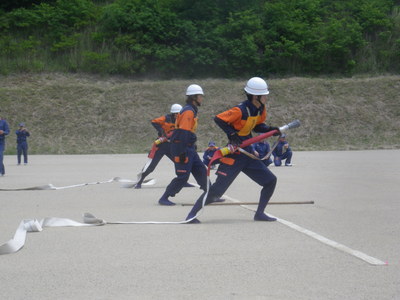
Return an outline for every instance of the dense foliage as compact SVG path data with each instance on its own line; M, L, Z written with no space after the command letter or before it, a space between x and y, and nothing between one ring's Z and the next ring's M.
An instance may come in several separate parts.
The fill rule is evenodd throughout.
M43 0L29 1L3 0L0 6L0 71L4 74L15 72L59 71L133 75L143 77L239 77L257 74L261 76L281 75L320 75L333 74L350 75L356 73L400 73L400 13L398 0L345 0L341 1L321 0L147 0Z

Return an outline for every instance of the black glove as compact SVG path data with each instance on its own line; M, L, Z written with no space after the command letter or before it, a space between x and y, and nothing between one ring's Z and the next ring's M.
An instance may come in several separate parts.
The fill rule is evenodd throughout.
M163 130L159 130L158 133L158 137L164 136L164 131Z
M182 164L186 163L187 155L186 157L186 152L182 152L184 153L179 154L179 162Z
M238 135L237 133L235 133L231 134L228 138L229 138L229 143L234 146L241 146L239 145L243 142L242 141Z
M269 128L267 132L275 130L279 131L272 136L277 136L281 134L279 127L277 127L269 126Z

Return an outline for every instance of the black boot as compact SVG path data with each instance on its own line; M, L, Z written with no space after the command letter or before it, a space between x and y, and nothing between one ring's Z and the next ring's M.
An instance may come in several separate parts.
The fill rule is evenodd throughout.
M269 216L264 213L258 214L257 212L254 217L254 221L270 221L270 222L278 220L276 218L272 217Z
M205 191L198 199L195 203L191 210L186 218L186 220L194 219L191 221L187 223L200 223L200 222L197 218L193 219L203 207L203 199L205 195ZM207 204L208 197L207 196L206 203Z
M168 206L172 206L176 205L176 204L168 199L168 195L164 194L159 200L160 201L158 201L160 205Z
M196 202L194 205L186 218L186 220L194 219L191 221L187 223L200 223L200 222L197 218L193 219L202 208L202 204L203 194Z
M274 175L274 178L269 184L265 185L261 191L261 193L259 203L254 218L255 221L276 221L277 219L273 217L270 217L264 213L264 211L274 191L276 184L276 178Z
M142 186L141 186L143 182L149 173L150 172L144 172L141 174L141 178L140 179L136 184L134 188L137 189L141 189Z

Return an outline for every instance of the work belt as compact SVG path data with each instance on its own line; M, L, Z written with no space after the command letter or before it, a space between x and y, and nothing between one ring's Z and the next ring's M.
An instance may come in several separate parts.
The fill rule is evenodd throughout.
M178 140L174 140L173 143L178 144L182 142ZM192 146L195 144L193 143L186 143L187 146Z

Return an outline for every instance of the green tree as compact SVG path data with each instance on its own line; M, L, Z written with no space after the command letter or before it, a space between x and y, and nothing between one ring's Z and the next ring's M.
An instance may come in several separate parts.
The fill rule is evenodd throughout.
M262 33L262 24L260 18L255 18L255 12L251 10L247 11L232 13L228 18L226 23L219 26L213 31L213 35L216 36L216 46L219 59L217 61L222 74L229 77L236 76L246 76L251 73L258 72L256 73L262 72L260 66L262 63L262 55L260 51L265 42Z
M13 1L5 0L0 7L0 62L3 72L26 70L31 66L35 70L55 70L165 77L215 76L222 77L246 76L256 73L262 75L274 74L289 75L352 74L356 72L400 72L400 29L399 4L392 0L345 0L341 1L319 0L250 0L246 1L228 0L68 0L36 0L29 2L22 0Z
M57 1L55 0L2 0L0 3L0 10L9 11L11 11L18 8L30 8L34 5L36 5L42 3L51 3Z

